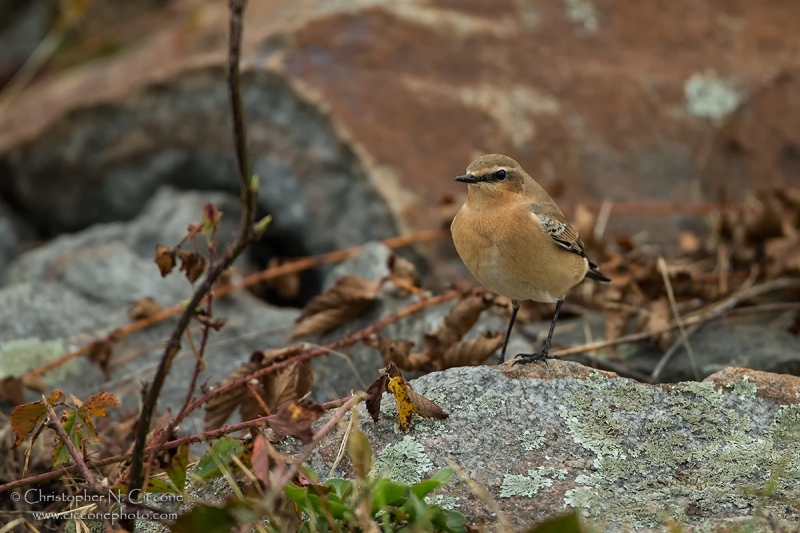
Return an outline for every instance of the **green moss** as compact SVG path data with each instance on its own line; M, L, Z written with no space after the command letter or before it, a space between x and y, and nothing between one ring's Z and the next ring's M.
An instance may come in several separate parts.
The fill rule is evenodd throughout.
M425 473L431 470L432 464L425 453L425 448L410 436L405 436L401 442L387 445L377 456L374 467L370 474L374 477L387 477L395 481L407 484L412 484L421 481Z
M500 497L506 498L518 496L525 496L530 497L536 494L540 489L552 486L553 482L552 478L558 480L562 480L566 478L567 470L545 467L538 467L537 470L528 470L528 476L518 475L506 475L503 480L502 484Z

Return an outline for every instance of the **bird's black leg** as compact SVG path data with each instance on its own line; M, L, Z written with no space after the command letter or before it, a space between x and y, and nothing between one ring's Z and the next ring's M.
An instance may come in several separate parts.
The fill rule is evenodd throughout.
M512 300L512 313L505 337L501 352L499 358L499 363L502 364L505 360L505 355L507 346L515 319L519 309L520 305L518 301Z
M554 316L550 326L549 332L544 346L542 350L538 352L529 354L518 354L514 363L515 364L522 364L545 360L552 357L548 356L548 353L556 322L562 305L565 300L561 299L557 303Z

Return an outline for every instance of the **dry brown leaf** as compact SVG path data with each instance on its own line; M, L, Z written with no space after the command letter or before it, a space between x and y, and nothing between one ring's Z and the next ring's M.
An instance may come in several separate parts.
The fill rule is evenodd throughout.
M382 373L382 375L370 385L366 392L365 401L366 407L374 422L378 421L382 396L386 389L389 377Z
M251 420L269 414L276 413L289 404L300 399L309 392L313 383L313 374L309 360L294 363L276 372L267 374L253 381L246 387L237 388L213 399L207 403L204 425L206 430L216 429L222 425L238 406L240 408L240 414L243 421ZM292 354L296 347L290 347L284 349L253 353L249 362L239 366L234 372L223 380L221 386L237 381Z
M474 366L482 363L491 356L502 346L504 338L503 334L498 332L483 332L477 337L464 342L460 342L451 346L444 355L442 359L434 362L434 365L437 370L443 370L450 368L464 366Z
M764 250L767 261L767 276L771 278L776 278L789 273L795 273L800 271L800 239L795 239L787 237L780 237L767 240Z
M299 439L302 443L307 444L313 439L313 434L311 430L311 424L324 414L325 410L318 405L311 403L301 403L291 402L280 410L277 414L268 417L268 424L278 436L291 436Z
M272 413L276 413L289 404L300 399L309 392L313 383L313 376L310 360L304 360L291 365L274 373L264 376L263 387L266 393L264 400Z
M162 310L160 303L152 297L144 297L136 302L132 308L127 312L131 320L138 320L151 317Z
M404 285L410 287L420 287L420 277L414 264L408 260L396 254L391 254L388 260L387 266L390 272L390 279L400 285L396 291L397 296L402 298L408 296L409 291L401 287Z
M0 397L8 401L11 405L16 406L23 404L24 402L23 383L21 379L13 376L8 376L1 380L0 381Z
M171 273L175 266L176 262L176 251L172 248L158 244L156 247L156 253L155 262L157 265L162 276L164 277Z
M606 310L604 314L605 318L605 339L611 341L621 337L626 331L628 323L632 315L632 311L627 308L617 309ZM619 359L617 352L616 346L611 346L607 348L610 359Z
M685 231L680 234L679 239L679 245L681 250L686 253L694 253L701 249L702 244L702 240L694 233L690 231Z
M662 329L670 325L671 309L668 299L666 297L662 297L647 304L644 308L644 312L639 315L639 330L645 332L651 333ZM672 331L667 331L662 333L653 335L652 339L659 347L663 351L668 349L672 342L673 336Z
M292 272L265 281L264 285L275 292L280 299L287 300L292 300L298 297L301 283L301 277L299 272ZM267 264L267 268L275 268L291 261L291 259L275 256L270 259Z
M378 349L385 363L393 363L400 368L407 369L411 369L409 363L409 357L411 354L411 348L415 345L411 341L403 339L390 339L381 335L377 335L377 339L369 345Z
M238 387L222 395L215 397L206 403L204 426L205 431L216 429L222 426L233 412L249 398L249 391L244 387ZM220 386L224 386L243 378L263 367L264 353L255 351L251 356L250 361L239 366L227 377L221 382ZM258 405L256 401L244 403L250 407ZM260 415L253 415L248 411L249 418L244 420L250 420Z
M207 261L201 254L182 249L177 249L177 256L181 263L180 270L184 272L189 282L193 284L203 273L206 267Z
M473 293L464 298L453 307L439 326L433 333L425 335L425 351L429 354L431 361L435 362L442 359L447 350L467 333L478 320L482 312L491 306L495 298L492 293Z
M330 290L312 299L304 308L292 333L292 338L326 332L350 320L359 316L369 309L377 296L380 285L356 276L344 276L338 280Z
M106 379L110 379L110 362L113 355L113 342L107 338L102 340L96 341L91 344L87 355L88 359L99 366L105 375Z

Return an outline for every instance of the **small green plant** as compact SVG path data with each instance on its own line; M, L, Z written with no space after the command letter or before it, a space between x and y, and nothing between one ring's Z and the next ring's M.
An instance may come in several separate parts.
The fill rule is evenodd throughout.
M192 531L205 532L230 531L238 526L262 524L271 532L293 531L326 533L380 530L384 532L436 532L457 533L466 531L466 520L463 514L426 501L426 496L452 479L454 472L449 467L441 470L428 479L412 484L400 483L387 478L369 476L373 466L372 449L365 435L354 429L348 439L348 454L356 472L355 480L332 478L320 484L316 474L307 468L302 469L302 474L284 488L279 498L253 497L233 498L221 506L201 504L179 518L172 528L175 533Z

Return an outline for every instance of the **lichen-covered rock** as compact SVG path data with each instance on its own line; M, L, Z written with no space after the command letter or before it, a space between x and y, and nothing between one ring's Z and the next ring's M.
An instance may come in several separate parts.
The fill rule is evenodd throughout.
M359 412L360 425L372 444L380 474L410 482L425 478L452 461L490 494L507 520L520 529L556 512L574 507L601 531L668 531L668 523L680 524L693 531L712 531L721 525L763 528L765 515L785 524L798 522L800 511L785 502L800 498L800 398L793 393L800 385L798 378L737 369L713 376L706 381L663 386L645 385L569 362L550 361L545 365L459 368L427 375L411 382L416 391L443 407L451 416L443 421L415 419L408 433L398 431L392 398L384 398L380 421L374 425L362 407ZM494 523L497 518L464 482L455 482L437 496L474 521ZM338 454L345 425L330 434L310 459L311 467L326 476ZM346 458L333 475L352 477L353 470ZM771 383L786 387L782 396Z

